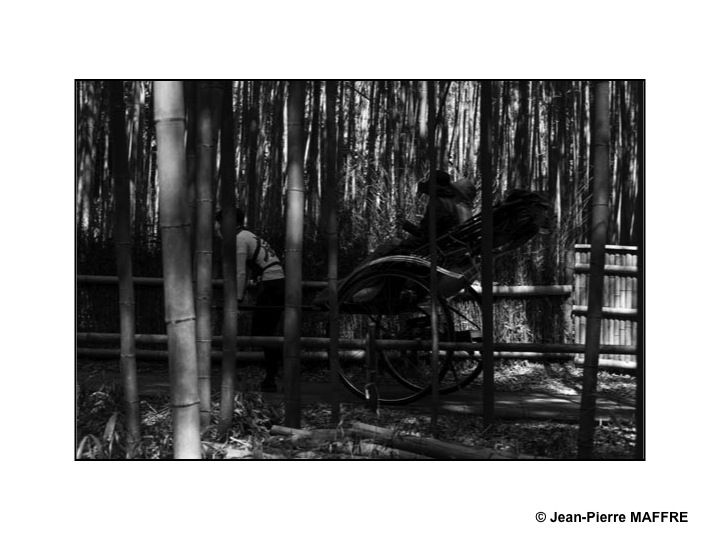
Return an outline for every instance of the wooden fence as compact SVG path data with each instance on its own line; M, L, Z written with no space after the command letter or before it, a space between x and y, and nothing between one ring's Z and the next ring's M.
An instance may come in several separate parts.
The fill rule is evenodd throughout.
M637 291L638 284L637 247L608 245L606 249L603 308L603 318L601 330L601 367L632 369L637 365L635 355L626 353L637 349L637 322L638 318ZM577 244L569 258L572 287L568 285L534 286L497 286L492 289L496 297L525 298L536 296L568 296L565 311L565 324L574 336L574 344L507 344L495 343L496 356L511 356L536 355L540 360L550 353L559 353L572 358L573 353L580 363L583 357L582 352L585 341L589 272L590 246L586 244ZM98 285L109 285L117 283L117 276L89 276L77 275L77 284ZM135 286L145 286L159 289L162 284L162 278L134 277ZM78 332L78 339L81 343L93 340L93 336L105 336L105 341L119 341L119 334L98 334ZM313 281L302 283L309 290L325 287L325 282ZM213 281L213 288L222 288L222 280ZM148 351L155 355L161 351Z
M608 345L637 346L637 323L638 317L637 294L638 286L637 247L606 245L603 308L603 316L600 343ZM574 278L572 298L572 314L574 329L575 343L584 344L586 335L590 253L590 244L576 244L574 252ZM620 367L634 367L636 362L635 355L613 354L601 354L600 359L605 365L616 365Z

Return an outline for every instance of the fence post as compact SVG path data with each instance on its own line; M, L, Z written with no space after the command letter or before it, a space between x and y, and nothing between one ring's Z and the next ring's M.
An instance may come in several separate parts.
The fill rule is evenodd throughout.
M575 251L573 247L570 247L567 252L565 260L564 277L565 284L570 284L573 288L571 294L567 295L563 302L563 334L561 343L572 343L574 335L574 324L572 316L572 309L574 301L575 291L574 281L575 277L574 269L575 263Z
M375 332L376 328L375 323L370 322L368 326L368 332L366 340L366 374L365 397L368 408L375 414L379 413L378 402L377 373L376 339Z

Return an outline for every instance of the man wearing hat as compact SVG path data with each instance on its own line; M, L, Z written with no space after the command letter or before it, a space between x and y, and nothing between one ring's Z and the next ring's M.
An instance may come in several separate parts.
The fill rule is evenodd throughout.
M477 190L471 181L463 179L453 183L451 177L446 171L436 171L436 227L437 235L441 236L455 226L466 221L472 217L472 205ZM412 235L399 244L403 248L412 248L428 242L430 226L429 222L430 206L429 200L419 225L415 225L406 220L402 224L403 229ZM418 193L429 195L429 180L425 180L418 185Z

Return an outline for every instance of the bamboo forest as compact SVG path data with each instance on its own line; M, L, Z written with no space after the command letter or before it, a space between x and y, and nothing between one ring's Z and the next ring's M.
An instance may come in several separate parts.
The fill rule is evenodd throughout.
M76 267L75 459L363 460L644 460L644 80L75 80Z

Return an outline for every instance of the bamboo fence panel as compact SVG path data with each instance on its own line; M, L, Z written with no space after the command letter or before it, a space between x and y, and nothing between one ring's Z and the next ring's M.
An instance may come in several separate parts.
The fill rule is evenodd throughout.
M603 297L603 319L601 327L601 344L608 345L636 346L637 326L637 246L606 246L604 286ZM573 298L573 323L576 344L584 344L587 325L586 314L588 295L588 285L589 275L588 270L590 253L589 245L579 244L575 246L575 266ZM599 360L631 365L635 363L635 356L626 354L603 354Z

